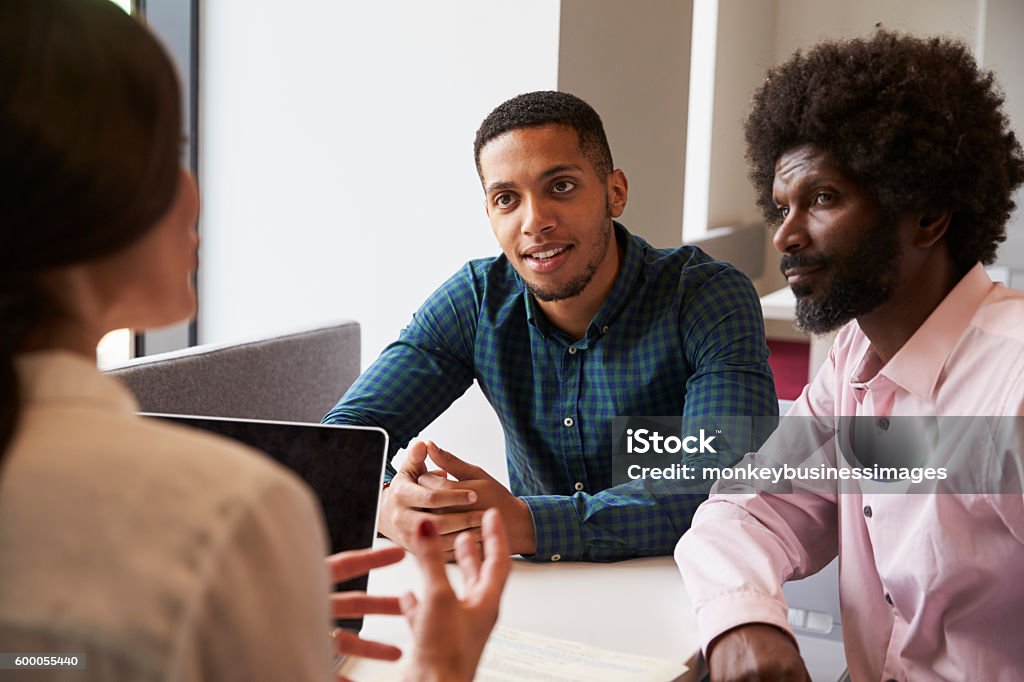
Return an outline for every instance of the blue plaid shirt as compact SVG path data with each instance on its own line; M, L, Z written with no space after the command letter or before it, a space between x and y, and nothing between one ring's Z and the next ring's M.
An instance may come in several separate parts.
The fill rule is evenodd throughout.
M452 404L476 380L500 419L504 431L511 492L525 500L536 524L537 560L610 560L671 553L707 491L701 485L691 492L674 485L670 494L659 494L642 480L612 487L612 418L619 415L742 415L777 416L778 410L758 296L748 278L731 265L714 260L694 246L657 250L616 223L616 236L625 253L614 286L582 339L574 340L550 324L505 256L470 261L428 298L395 343L390 344L325 417L325 423L375 425L389 432L393 455Z

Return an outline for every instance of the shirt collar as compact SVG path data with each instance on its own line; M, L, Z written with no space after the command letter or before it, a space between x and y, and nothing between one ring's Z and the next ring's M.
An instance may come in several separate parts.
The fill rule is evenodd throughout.
M523 288L522 295L524 299L528 323L534 326L540 333L545 338L550 334L551 327L546 317L541 310L535 299L526 287L520 275L516 271L515 276Z
M613 221L615 239L617 243L624 250L618 274L610 292L589 324L586 336L587 340L594 340L602 336L624 308L632 296L644 261L644 248L628 231L620 222ZM523 290L527 319L545 338L552 332L558 330L553 329L534 298L524 286Z
M933 402L934 392L943 369L950 355L960 340L983 300L994 285L982 265L978 263L967 273L888 363L878 371L923 401ZM873 349L869 345L851 381L857 384L858 378L870 374L870 367L878 361Z

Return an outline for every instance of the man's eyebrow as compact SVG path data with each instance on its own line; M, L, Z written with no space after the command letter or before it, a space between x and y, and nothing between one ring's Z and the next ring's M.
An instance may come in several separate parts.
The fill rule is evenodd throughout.
M494 191L501 190L513 189L516 185L514 183L505 181L490 183L486 188L486 193L490 193Z

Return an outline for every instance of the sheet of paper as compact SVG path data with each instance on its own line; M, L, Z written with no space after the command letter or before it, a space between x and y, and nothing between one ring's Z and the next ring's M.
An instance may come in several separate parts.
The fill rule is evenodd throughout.
M571 641L561 640L509 628L495 627L486 647L475 680L479 682L519 682L525 679L538 682L671 682L680 678L687 670L686 665L658 659L614 652ZM366 682L389 682L402 680L402 665L396 665L384 673Z

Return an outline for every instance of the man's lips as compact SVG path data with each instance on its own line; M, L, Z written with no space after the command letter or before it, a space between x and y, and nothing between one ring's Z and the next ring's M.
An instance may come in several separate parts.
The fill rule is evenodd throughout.
M804 283L826 267L823 263L818 265L814 265L794 267L788 268L782 272L791 286Z
M571 244L559 243L549 243L528 248L523 254L523 260L532 271L540 273L549 272L559 267L569 256L573 247Z
M830 265L830 259L822 254L817 255L803 254L785 254L780 263L780 270L786 278L790 286L802 284L809 280Z

